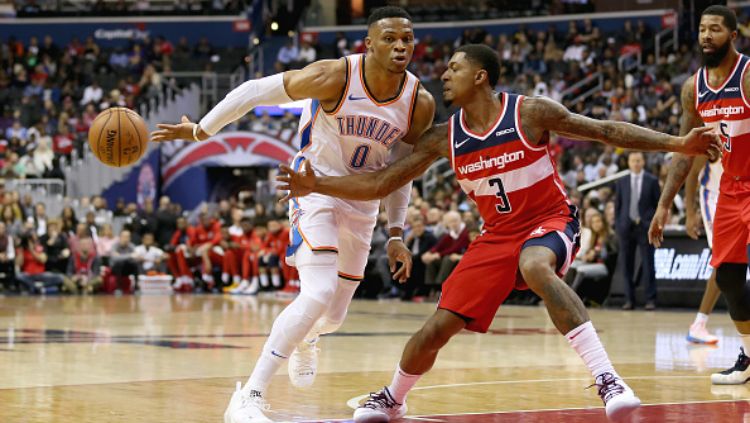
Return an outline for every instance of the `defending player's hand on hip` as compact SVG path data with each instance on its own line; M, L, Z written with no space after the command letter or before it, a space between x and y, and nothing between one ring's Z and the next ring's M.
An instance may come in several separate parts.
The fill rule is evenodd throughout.
M667 209L663 208L662 206L658 206L654 215L648 232L649 242L653 245L658 248L663 240L663 229L667 222L669 213Z
M280 183L277 187L277 191L288 191L287 194L279 201L284 202L292 198L305 196L313 192L316 184L316 178L309 159L303 162L299 173L286 164L279 164L280 174L275 178Z
M692 155L707 155L712 162L721 157L722 151L722 143L719 137L716 133L712 132L713 128L706 126L694 128L686 135L682 137L681 153Z
M386 248L388 257L390 270L393 274L393 279L401 283L405 283L411 275L412 263L412 258L411 251L406 246L404 242L396 240L388 243ZM396 267L398 263L401 263L400 269Z

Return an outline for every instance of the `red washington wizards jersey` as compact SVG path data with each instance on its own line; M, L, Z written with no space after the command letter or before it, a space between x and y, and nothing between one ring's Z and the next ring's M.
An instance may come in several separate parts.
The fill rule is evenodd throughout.
M743 88L743 77L750 63L749 57L740 53L733 69L723 84L717 87L709 86L707 69L703 67L697 72L695 80L695 101L697 112L707 126L713 127L723 142L723 149L722 162L724 170L721 187L722 192L727 188L726 178L737 180L750 178L750 106Z
M535 146L526 139L521 126L520 109L524 96L502 93L503 106L495 124L484 134L478 134L471 131L465 121L463 109L450 117L449 124L452 165L461 188L476 202L488 232L524 232L534 229L539 221L557 215L571 215L571 207L563 184L558 175L546 145Z

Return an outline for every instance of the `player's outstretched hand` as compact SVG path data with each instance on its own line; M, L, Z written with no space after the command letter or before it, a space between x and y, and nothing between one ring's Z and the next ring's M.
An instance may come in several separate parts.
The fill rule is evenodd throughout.
M695 211L696 210L686 210L686 217L685 226L687 234L691 239L697 240L699 236L699 220Z
M390 269L393 275L393 279L401 283L405 283L411 275L412 263L412 258L411 251L406 246L404 242L399 240L395 240L388 243L386 248L389 262ZM398 262L401 266L397 267Z
M713 128L706 126L694 128L686 135L682 139L682 153L690 155L707 155L711 162L721 157L722 149L722 144L718 135L712 132Z
M648 232L649 242L653 245L658 248L663 240L663 231L668 219L668 210L662 207L663 206L658 206L654 215Z
M152 132L151 137L152 141L160 142L165 141L169 141L181 139L184 140L193 140L193 129L196 124L190 121L187 116L183 115L179 124L157 124L158 130Z
M280 172L276 179L280 183L276 188L280 191L288 191L287 194L279 201L284 202L292 198L305 196L313 192L316 182L316 178L309 160L305 160L302 165L301 171L297 172L284 163L279 166Z

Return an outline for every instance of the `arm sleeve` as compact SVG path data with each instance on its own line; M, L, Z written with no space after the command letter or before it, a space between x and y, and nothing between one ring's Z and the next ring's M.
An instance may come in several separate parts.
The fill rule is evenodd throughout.
M382 201L387 214L389 228L398 228L403 229L406 220L412 187L412 181L408 181L405 185L385 197ZM412 146L403 142L398 142L391 151L388 163L389 165L396 162L397 160L410 154L413 150Z
M247 81L228 93L226 97L215 106L203 117L199 123L202 130L210 135L214 135L227 125L243 116L254 108L260 105L270 106L288 103L293 101L286 92L283 80L283 72L274 75L254 80Z

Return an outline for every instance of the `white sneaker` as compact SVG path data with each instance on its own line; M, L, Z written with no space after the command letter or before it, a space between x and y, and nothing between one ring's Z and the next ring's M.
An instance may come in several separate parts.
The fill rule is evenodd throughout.
M718 338L708 332L704 324L699 324L693 323L690 327L688 334L686 338L688 342L699 344L714 344L718 343Z
M371 393L367 401L355 410L353 417L355 423L383 423L404 417L408 409L406 404L397 404L386 386L383 389L375 393Z
M274 423L262 412L270 410L270 407L260 395L253 395L242 390L240 382L237 382L236 389L224 414L224 423Z
M606 415L610 420L617 421L624 419L639 407L641 403L632 390L623 380L611 373L606 372L596 376L594 386L597 386L599 395L605 405Z
M721 385L738 385L745 384L750 378L750 358L745 353L743 347L734 366L724 371L712 374L711 377L712 384Z
M251 282L247 284L247 285L241 292L241 294L246 295L257 295L260 289L259 285L258 280L257 278L253 278Z
M249 286L249 282L246 280L242 280L238 286L234 288L229 291L232 295L240 294Z
M288 373L292 385L298 388L305 388L312 385L316 376L318 360L318 352L321 350L317 347L318 337L312 343L304 340L298 344L296 349L291 355L288 362Z

